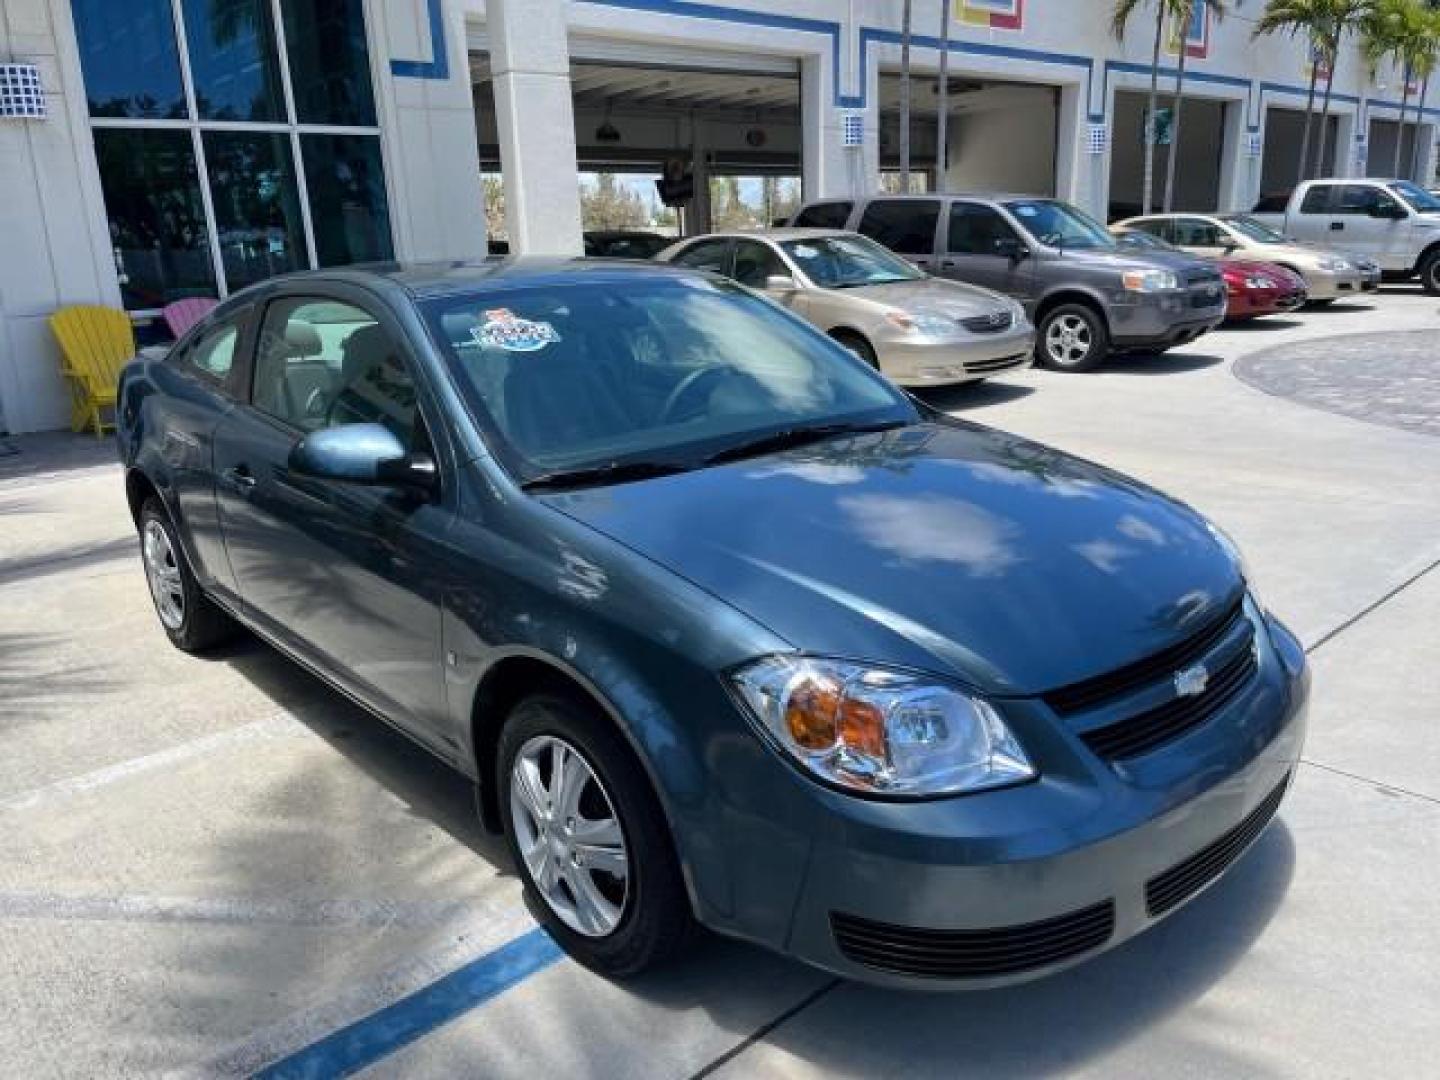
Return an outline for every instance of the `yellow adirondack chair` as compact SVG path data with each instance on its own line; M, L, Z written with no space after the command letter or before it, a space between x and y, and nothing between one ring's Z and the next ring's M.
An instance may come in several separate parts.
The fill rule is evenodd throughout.
M103 436L105 427L114 427L113 419L106 419L101 411L115 407L118 378L121 369L137 352L131 320L123 311L101 306L77 305L57 310L48 320L63 353L62 372L69 382L72 394L72 429L78 432L92 426L97 436Z

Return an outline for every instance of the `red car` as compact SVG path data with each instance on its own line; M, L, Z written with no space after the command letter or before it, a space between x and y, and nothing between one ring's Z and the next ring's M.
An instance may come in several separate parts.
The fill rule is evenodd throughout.
M1220 263L1228 294L1227 322L1244 321L1263 316L1291 312L1303 305L1308 297L1304 278L1283 267L1263 262L1226 260Z
M1265 262L1240 260L1214 260L1225 280L1228 299L1226 322L1246 321L1259 317L1290 312L1302 306L1308 297L1304 279L1286 268ZM1179 250L1158 237L1141 230L1120 228L1114 230L1117 242L1124 247L1139 250Z

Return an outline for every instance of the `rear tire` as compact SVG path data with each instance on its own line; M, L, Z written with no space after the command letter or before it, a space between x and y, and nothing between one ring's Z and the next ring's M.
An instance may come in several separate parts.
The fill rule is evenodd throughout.
M143 504L139 522L142 562L154 605L164 631L174 646L188 653L204 652L234 637L238 631L237 624L205 595L194 574L171 518L161 502L153 496Z
M1429 252L1422 260L1418 268L1418 274L1421 286L1425 293L1429 295L1440 295L1440 249L1436 249Z
M1077 303L1059 304L1044 315L1037 330L1035 354L1037 364L1052 370L1064 372L1082 372L1091 370L1106 358L1111 348L1108 329L1102 317L1090 307Z
M607 977L621 978L654 968L675 957L690 935L694 924L688 897L662 808L640 764L612 723L593 704L562 693L545 692L524 699L511 711L500 737L496 781L505 835L531 911L566 952L583 965ZM569 783L556 783L557 762L560 775L577 778Z
M1305 306L1314 309L1321 309L1328 308L1337 302L1338 297L1327 298L1309 301Z

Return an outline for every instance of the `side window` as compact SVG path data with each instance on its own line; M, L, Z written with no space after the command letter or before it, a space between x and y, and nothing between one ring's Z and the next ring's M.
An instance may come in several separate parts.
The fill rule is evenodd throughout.
M1174 243L1174 230L1170 219L1148 219L1132 223L1132 227L1143 231L1169 243Z
M734 260L733 276L736 281L751 288L764 289L768 276L775 275L788 275L789 271L768 245L753 241L739 241L736 245Z
M859 224L858 231L900 254L928 256L933 254L936 227L940 210L940 202L933 200L889 200L881 199L870 202Z
M1195 247L1220 247L1224 245L1224 239L1219 228L1211 222L1197 218L1180 218L1173 221L1176 238L1174 242L1180 246Z
M1369 185L1352 185L1341 185L1336 214L1364 216L1377 209L1388 209L1399 206L1391 196L1378 187Z
M1300 212L1306 214L1324 214L1330 211L1332 195L1335 190L1335 185L1315 185L1308 189L1301 206Z
M671 261L675 264L725 274L729 273L728 254L730 243L729 239L716 239L697 242L684 250Z
M815 204L804 208L796 217L793 223L795 227L806 227L844 229L852 211L852 203L848 202L831 202Z
M951 208L949 224L948 249L951 253L975 255L996 255L996 241L1018 239L1014 231L998 212L989 207L968 203L954 203Z
M252 398L255 407L306 432L347 423L372 422L385 425L407 446L414 445L416 422L416 385L396 343L372 315L360 308L340 301L314 298L287 298L274 301L267 308L257 350Z
M208 331L183 353L183 363L214 382L225 382L233 367L240 338L240 321L243 316L238 316L232 320Z

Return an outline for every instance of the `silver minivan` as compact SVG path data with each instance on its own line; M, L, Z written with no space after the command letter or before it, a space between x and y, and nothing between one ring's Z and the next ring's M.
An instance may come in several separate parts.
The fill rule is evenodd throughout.
M1036 361L1063 372L1088 370L1114 352L1158 353L1193 341L1225 320L1226 292L1220 272L1214 265L1179 253L1138 253L1120 248L1106 228L1073 206L1052 198L1021 195L957 195L885 196L817 201L803 206L790 222L794 226L850 229L878 241L936 276L986 287L1018 299L1037 328Z

